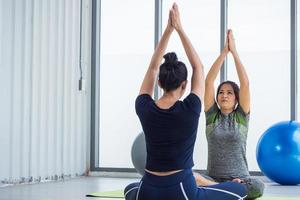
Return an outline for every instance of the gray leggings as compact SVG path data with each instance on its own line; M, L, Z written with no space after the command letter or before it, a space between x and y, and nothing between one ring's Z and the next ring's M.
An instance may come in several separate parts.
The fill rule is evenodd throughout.
M245 178L240 178L244 183L246 185L247 191L247 200L255 199L260 197L263 195L264 189L265 188L264 184L261 180L249 177ZM210 180L220 183L228 181L230 181L234 178L231 179L228 179L215 177L211 177L207 175L204 175L202 174L204 177Z

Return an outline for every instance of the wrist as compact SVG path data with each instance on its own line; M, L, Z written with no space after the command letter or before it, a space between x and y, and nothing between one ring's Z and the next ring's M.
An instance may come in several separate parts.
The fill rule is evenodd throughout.
M182 27L178 27L177 29L176 27L176 31L180 34L183 34L184 32L183 28Z
M166 33L172 33L174 29L172 26L167 26L165 30Z
M229 50L225 48L221 51L221 55L226 56L227 56L227 55L229 52Z
M233 56L234 57L238 57L238 54L236 50L231 50L231 52Z

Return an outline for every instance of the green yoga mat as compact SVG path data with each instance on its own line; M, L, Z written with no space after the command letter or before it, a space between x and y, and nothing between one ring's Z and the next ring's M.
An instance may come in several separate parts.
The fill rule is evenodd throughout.
M88 197L95 197L112 198L124 198L123 190L116 190L112 191L98 192L97 192L86 195ZM300 196L299 198L295 197L296 198L290 197L262 197L257 199L258 200L300 200Z
M107 191L101 192L97 192L86 195L88 197L96 197L111 198L124 198L123 190L115 190L111 191Z
M295 198L291 197L263 197L256 199L259 200L300 200L300 198L296 197Z
M263 197L256 199L259 200L300 200L300 198L296 197L295 198L293 197Z

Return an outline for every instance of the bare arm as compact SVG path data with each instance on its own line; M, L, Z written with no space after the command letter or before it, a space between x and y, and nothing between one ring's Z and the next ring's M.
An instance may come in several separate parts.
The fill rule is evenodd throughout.
M245 113L249 113L250 109L250 95L249 80L245 69L238 55L236 48L234 39L233 34L231 30L229 30L229 48L231 53L232 53L234 60L240 84L240 88L239 101L240 105Z
M168 24L155 50L153 55L152 56L151 61L141 86L139 94L148 94L151 96L153 95L154 87L159 68L161 62L167 46L170 37L174 29L171 24L171 21L170 16L171 12L170 10Z
M228 44L228 35L227 38L224 48L221 53L217 59L213 64L208 73L205 80L205 91L204 104L204 108L205 112L209 110L213 105L215 102L215 93L214 82L226 57L229 51Z
M202 101L203 100L205 87L204 86L204 73L203 66L199 57L193 46L184 31L181 24L179 12L177 4L174 3L171 11L172 17L172 24L175 29L177 32L180 38L185 51L193 70L192 78L191 83L191 92L192 92L198 96L201 100Z

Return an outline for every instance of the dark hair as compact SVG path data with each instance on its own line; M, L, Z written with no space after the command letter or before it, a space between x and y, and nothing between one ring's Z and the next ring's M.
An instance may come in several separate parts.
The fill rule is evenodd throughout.
M239 87L235 82L231 81L226 81L222 82L218 87L217 89L216 100L217 98L221 88L224 84L228 84L232 86L235 96L236 99L239 104L239 91L240 91Z
M187 69L184 63L180 61L179 62L176 55L173 51L164 55L165 62L160 66L159 77L160 84L163 89L167 92L177 89L183 81L187 80Z

